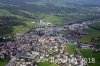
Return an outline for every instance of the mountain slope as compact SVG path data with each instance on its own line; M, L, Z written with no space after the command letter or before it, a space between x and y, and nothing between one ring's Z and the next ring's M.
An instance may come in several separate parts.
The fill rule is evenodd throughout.
M0 17L4 16L7 17L11 17L11 20L14 16L16 19L17 20L21 20L20 22L22 23L23 21L23 24L13 25L11 25L11 28L9 28L10 33L6 32L2 35L10 34L14 33L14 34L19 31L19 32L23 30L19 30L21 28L23 29L25 26L29 31L29 29L33 29L34 28L34 24L32 24L33 21L37 23L40 19L42 19L46 22L50 22L56 25L61 25L67 23L73 23L85 21L94 20L100 18L100 10L96 8L92 7L88 7L85 5L89 4L88 5L92 4L93 7L96 3L99 3L100 1L98 0L94 3L94 0L90 1L91 0L0 0ZM0 30L4 30L5 29L4 27ZM7 24L7 27L9 27L9 24ZM2 24L0 25L4 26ZM14 32L12 31L15 31L15 33ZM1 19L3 19L2 17ZM2 23L2 21L0 22ZM14 23L16 23L15 21ZM90 2L92 3L89 3Z
M3 0L0 0L1 3L12 4L17 4L27 2L37 2L50 3L68 3L68 2L76 4L87 5L99 5L100 7L100 0L5 0L7 1Z

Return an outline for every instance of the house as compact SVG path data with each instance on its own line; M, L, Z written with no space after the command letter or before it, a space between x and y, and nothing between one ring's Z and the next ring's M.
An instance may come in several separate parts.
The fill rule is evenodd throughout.
M70 44L77 44L77 41L73 40L69 39L71 40L67 40L67 43Z
M100 52L100 44L96 44L98 45L94 45L93 51L98 52Z
M78 46L80 46L80 48L85 49L92 49L93 45L91 45L82 43Z
M4 57L4 55L1 51L0 53L0 58L3 59Z
M83 26L85 25L81 24L71 24L73 25L69 25L68 28L71 30L83 29Z

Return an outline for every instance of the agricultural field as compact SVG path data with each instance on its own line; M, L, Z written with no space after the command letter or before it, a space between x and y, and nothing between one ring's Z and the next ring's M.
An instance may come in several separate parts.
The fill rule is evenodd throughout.
M21 11L29 15L33 18L34 21L38 21L42 19L43 20L46 22L50 22L56 25L63 25L62 18L62 16L59 16L52 14L39 13L35 13L26 11Z
M100 66L100 53L98 52L93 52L92 50L86 49L81 49L80 51L84 58L95 58L95 63L89 63L89 66Z
M87 31L89 34L90 32L90 34L80 39L80 43L81 42L89 43L90 44L92 39L98 37L100 37L100 32L99 27L100 29L100 23L95 23L88 26L90 27L84 30ZM96 43L96 44L100 43L98 40Z
M73 54L76 55L77 54L76 45L73 45L67 44L66 48L69 54Z
M12 16L12 14L8 11L4 9L0 9L0 16Z
M100 23L93 23L95 24L89 25L89 28L85 30L90 33L90 34L80 39L81 42L86 42L84 43L92 44L91 40L94 38L99 37L100 37L100 28L99 30L100 26ZM86 49L81 49L80 52L82 53L83 57L88 58L95 58L95 63L94 64L90 63L89 62L89 66L99 66L100 64L100 52L93 52L92 50ZM100 41L96 41L95 44L100 44Z
M96 32L94 33L93 33L84 37L80 39L80 43L81 42L89 43L90 45L91 41L92 38L100 37L100 32Z
M31 22L27 21L25 23L27 27L31 29L32 28L38 27L38 24L37 23L33 21L34 22L30 21Z
M40 66L59 66L53 63L51 63L47 61L43 62L41 62L37 65Z
M44 19L46 22L50 22L56 25L63 25L63 22L61 20L62 17L57 16L53 15L46 15L44 18Z
M90 25L90 27L95 29L99 31L100 31L100 22L96 23L92 23L94 24Z
M5 58L0 60L0 66L4 66L8 63L9 59L9 57L7 55Z
M100 31L97 30L93 28L90 27L84 30L90 33L100 32Z
M26 27L22 25L18 25L20 26L14 26L13 29L13 33L15 34L22 35L26 32L30 30Z

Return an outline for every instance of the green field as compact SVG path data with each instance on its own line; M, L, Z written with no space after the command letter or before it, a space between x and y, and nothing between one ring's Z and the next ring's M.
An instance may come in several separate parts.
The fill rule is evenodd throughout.
M23 34L28 31L29 31L29 28L26 27L22 25L18 25L20 26L14 26L13 29L13 33L16 34L22 35Z
M34 24L32 21L28 22L30 21L26 21L25 24L26 24L28 28L33 28L38 27L38 25L35 21Z
M84 30L90 33L100 32L100 31L97 30L93 28L90 27Z
M80 39L80 42L84 42L89 44L93 43L91 41L92 38L100 37L100 32L99 27L100 29L100 23L96 23L89 25L90 27L84 30L86 31L90 33L90 34ZM100 41L98 41L94 43L96 43L96 44L100 43Z
M43 62L41 62L37 65L40 66L59 66L56 64L54 64L47 61Z
M67 48L67 52L70 54L72 54L76 55L77 54L76 45L69 45L69 44L65 47Z
M95 32L91 34L84 37L80 39L80 42L91 43L91 39L93 38L100 37L100 32Z
M46 14L43 18L46 22L50 22L56 25L62 25L63 23L61 19L62 17L57 16L48 14Z
M98 23L94 23L91 25L89 26L100 31L100 22L96 22Z
M100 66L100 52L96 52L98 53L92 51L88 49L81 49L80 52L82 53L83 57L88 58L95 58L95 63L94 64L92 63L88 65L90 66Z
M91 42L92 38L100 37L100 32L99 27L100 29L100 23L94 23L93 25L92 23L88 29L85 30L90 33L90 34L80 39L80 42L84 42L90 44L94 44ZM98 53L91 51L93 50L85 49L81 49L80 51L83 56L83 57L88 58L95 58L95 63L93 64L94 63L89 63L89 66L100 66L100 52L96 52ZM100 41L95 41L95 44L100 44Z
M98 44L100 44L100 41L95 42Z
M5 66L9 61L9 57L5 57L4 59L0 60L0 66Z
M12 15L9 11L2 9L0 9L0 16L11 16Z
M57 25L62 25L63 24L62 19L62 17L55 15L51 14L39 13L35 13L26 11L22 11L22 12L30 15L35 19L33 20L38 20L38 21L42 19L46 22L50 22Z

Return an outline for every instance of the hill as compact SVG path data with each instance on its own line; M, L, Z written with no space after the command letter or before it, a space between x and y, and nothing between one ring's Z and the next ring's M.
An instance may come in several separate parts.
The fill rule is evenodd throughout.
M68 23L74 23L79 22L92 20L99 19L100 17L100 10L96 7L95 6L93 7L94 2L93 0L92 1L88 0L89 1L85 0L62 0L64 1L60 0L5 0L7 1L3 0L0 0L0 17L4 16L7 17L14 17L18 19L18 20L22 20L22 22L26 25L14 25L13 28L14 28L12 32L11 30L11 33L14 33L24 31L22 30L24 28L28 30L25 31L27 31L34 28L34 25L37 25L35 24L31 24L31 22L37 22L42 19L46 22L51 22L56 25L60 25L58 26ZM83 3L85 3L92 4L92 6L87 7L87 5ZM96 1L98 0L94 1L97 2L99 3L100 1ZM8 34L7 32L4 33ZM22 29L21 29L18 28L22 28ZM8 24L7 26L9 26ZM3 28L2 30L4 30ZM89 3L90 2L92 3Z

